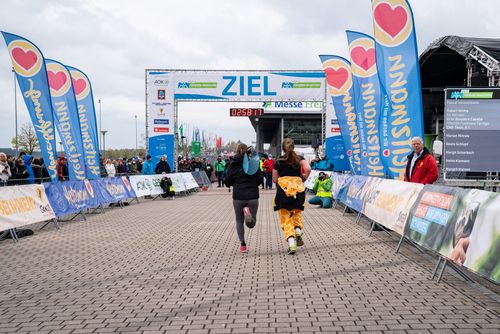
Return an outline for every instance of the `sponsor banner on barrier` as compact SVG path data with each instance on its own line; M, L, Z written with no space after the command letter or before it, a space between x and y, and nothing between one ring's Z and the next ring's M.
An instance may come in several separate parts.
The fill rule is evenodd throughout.
M158 195L164 193L160 186L160 182L161 178L155 175L134 175L129 177L130 184L134 190L137 197L149 196L154 195Z
M409 212L423 187L423 184L412 183L395 180L385 179L379 183L373 192L365 199L365 205L363 213L365 216L401 235L403 234Z
M356 211L359 212L363 209L364 198L364 194L363 189L368 177L364 176L354 175L356 176L352 176L351 181L347 190L344 204Z
M93 180L93 182L98 184L97 190L99 190L102 197L104 203L111 203L116 202L130 198L135 198L136 196L134 191L127 180L127 183L125 183L122 177L108 177L97 180Z
M2 187L0 193L0 231L2 231L52 219L54 219L55 215L44 190L44 186L40 185L25 185L21 186L16 186Z
M172 180L172 184L176 192L181 192L186 190L185 180L189 179L187 176L185 177L181 174L189 174L191 177L190 183L193 182L197 185L193 188L197 188L198 186L196 182L190 173L175 173L173 174L151 175L134 175L129 177L130 183L137 197L148 196L152 196L159 195L164 193L160 185L161 180L164 176L168 176Z
M98 205L102 204L97 195L100 193L95 191L91 183L87 180L83 181L69 181L45 184L45 191L51 205L57 217L59 217L80 212L85 209L97 207Z
M345 181L349 178L352 177L350 174L344 174L334 173L329 177L331 177L333 182L332 187L332 197L337 200L338 200L344 186Z
M475 189L469 190L457 188L427 185L422 191L412 208L405 230L405 236L420 245L433 250L460 265L464 266L473 271L498 283L500 278L500 194Z
M313 189L316 178L319 174L320 171L318 170L312 170L308 178L304 181L304 185L306 189Z
M378 186L384 179L376 177L368 177L363 187L361 196L363 199L363 203L362 212L364 212L365 206L366 201L377 188Z
M188 173L181 173L175 174L173 175L178 175L180 174L184 183L185 188L188 190L194 189L200 187L191 173L187 172ZM175 189L175 184L174 187Z

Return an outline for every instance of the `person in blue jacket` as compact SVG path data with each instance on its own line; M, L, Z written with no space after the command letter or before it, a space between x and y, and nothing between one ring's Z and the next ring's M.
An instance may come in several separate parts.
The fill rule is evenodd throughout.
M146 160L143 164L142 169L142 174L145 175L153 175L155 172L155 168L154 168L151 155L148 154L146 158Z

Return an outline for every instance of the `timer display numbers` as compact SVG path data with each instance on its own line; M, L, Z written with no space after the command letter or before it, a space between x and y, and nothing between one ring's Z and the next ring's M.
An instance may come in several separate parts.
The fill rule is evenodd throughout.
M264 113L264 109L262 108L230 108L230 116L233 117L258 117L263 115Z

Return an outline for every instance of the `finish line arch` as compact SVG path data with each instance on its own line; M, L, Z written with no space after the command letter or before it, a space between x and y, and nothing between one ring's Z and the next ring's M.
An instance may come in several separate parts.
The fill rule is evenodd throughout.
M321 114L325 115L325 109L331 103L327 99L327 91L325 85L325 76L323 71L305 70L288 71L260 70L183 70L145 69L146 98L146 140L147 150L155 162L165 153L170 166L176 166L176 149L178 122L177 102L182 101L212 102L216 101L231 102L263 102L286 101L321 102L324 106ZM334 122L324 118L329 129ZM325 126L323 126L323 138L325 133ZM337 140L342 138L337 136Z

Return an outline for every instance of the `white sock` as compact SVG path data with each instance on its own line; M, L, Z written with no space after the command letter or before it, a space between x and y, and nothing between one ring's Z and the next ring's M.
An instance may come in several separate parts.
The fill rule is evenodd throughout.
M295 245L296 245L296 241L294 237L289 237L288 239L288 243L289 247Z
M297 227L295 228L295 232L303 235L303 233L301 229Z

